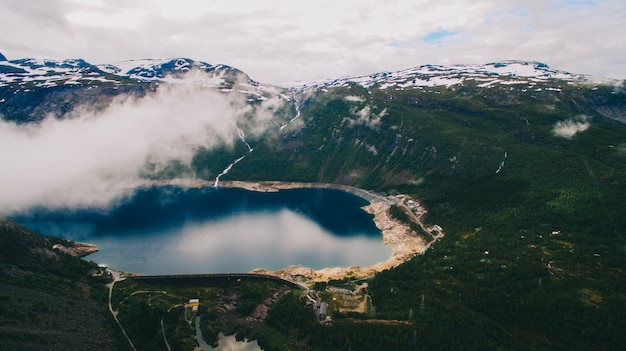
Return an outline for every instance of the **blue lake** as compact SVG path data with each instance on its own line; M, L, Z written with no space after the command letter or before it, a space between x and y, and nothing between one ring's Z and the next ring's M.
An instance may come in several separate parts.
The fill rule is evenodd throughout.
M317 269L327 267L367 266L387 259L391 254L391 249L382 244L381 232L375 227L371 215L360 209L369 202L349 193L330 189L293 189L267 193L225 188L216 189L210 187L198 189L164 186L139 189L124 201L106 210L82 209L69 211L40 209L15 217L18 222L40 233L96 244L101 250L85 258L124 271L145 274L203 273L216 272L246 272L256 268L277 269L293 265L300 265Z

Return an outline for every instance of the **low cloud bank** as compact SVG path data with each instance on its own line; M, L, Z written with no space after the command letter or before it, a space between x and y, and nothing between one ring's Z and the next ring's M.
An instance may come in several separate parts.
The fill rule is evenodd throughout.
M556 123L553 129L553 134L556 136L565 138L570 139L575 135L580 132L587 130L590 126L589 119L586 115L580 115L572 119L569 119L565 121L560 121Z
M240 139L238 125L253 127L252 134L259 135L270 125L271 111L277 105L276 101L267 101L269 108L258 107L254 109L245 103L245 97L219 93L212 90L183 85L163 88L154 94L140 99L125 97L116 101L104 111L95 113L79 109L70 113L62 120L48 118L39 124L16 125L10 122L0 121L0 158L3 170L0 174L0 214L8 215L38 206L52 208L106 207L130 193L146 163L164 165L174 160L189 164L195 151L202 147L209 149L225 145L229 146Z
M372 109L369 105L365 105L364 107L360 109L356 106L352 106L350 110L351 113L354 118L346 117L341 122L348 122L351 126L356 125L363 125L368 127L372 129L376 129L380 126L381 118L387 115L387 108L383 109L380 113L376 114L372 111ZM349 97L351 96L345 98L346 101L353 102L361 102L358 97Z

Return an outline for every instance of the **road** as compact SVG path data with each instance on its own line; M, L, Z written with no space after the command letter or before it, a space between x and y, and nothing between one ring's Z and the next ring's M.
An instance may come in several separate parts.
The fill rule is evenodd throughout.
M108 306L111 313L114 319L120 328L130 345L133 350L138 351L137 350L117 317L118 311L113 309L111 300L114 284L119 281L122 281L126 279L121 273L107 268L107 272L112 275L112 282L106 285L109 287Z
M197 316L195 320L195 324L197 340L199 345L199 348L204 351L209 351L213 349L213 348L204 341L200 325L201 319L201 317Z

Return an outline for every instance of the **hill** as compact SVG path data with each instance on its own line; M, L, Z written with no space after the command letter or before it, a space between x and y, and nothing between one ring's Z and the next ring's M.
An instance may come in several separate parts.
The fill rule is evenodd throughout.
M49 109L58 120L84 104L103 109L116 97L130 95L143 98L174 84L202 84L224 96L238 95L253 109L274 98L271 116L260 121L245 113L233 127L241 132L231 147L196 148L191 162L180 161L165 172L142 172L142 178L194 177L209 180L274 180L344 184L388 194L410 194L428 208L428 221L442 225L447 235L426 253L374 277L368 288L373 308L368 316L336 315L332 327L320 329L304 322L298 301L283 299L267 317L273 329L315 349L377 348L420 349L496 349L605 350L622 348L626 306L625 241L626 223L622 208L626 193L626 90L623 82L556 71L539 62L508 61L482 65L422 66L400 71L281 86L266 86L233 69L222 75L208 65L178 59L126 69L96 66L78 61L51 64L22 61L0 61L0 114L16 123L38 123Z
M118 332L107 316L102 299L107 296L101 279L91 277L92 271L98 271L98 267L94 264L52 249L53 243L69 243L56 238L47 238L36 234L8 219L0 217L0 300L0 341L6 350L57 350L61 349L74 350L119 350Z

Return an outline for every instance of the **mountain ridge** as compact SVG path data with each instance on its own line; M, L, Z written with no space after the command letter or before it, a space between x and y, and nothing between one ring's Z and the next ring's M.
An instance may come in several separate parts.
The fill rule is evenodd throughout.
M552 69L544 63L537 61L513 60L505 60L483 64L453 64L447 65L425 64L398 70L346 76L308 81L297 81L265 85L270 85L301 90L315 88L344 86L348 82L356 82L367 88L377 84L386 87L393 85L404 86L399 83L399 79L408 86L408 77L413 78L413 86L449 86L461 83L463 78L480 81L481 78L491 78L495 77L510 78L561 79L573 82L595 84L618 84L622 80L583 74L575 74L565 71ZM55 60L27 58L8 60L4 56L0 56L0 62L4 62L0 68L0 74L28 73L34 75L41 73L42 75L56 73L54 69L75 69L71 73L105 73L125 78L141 81L153 81L171 77L195 70L200 70L206 73L216 72L220 75L241 76L257 85L261 83L251 79L247 74L236 68L222 64L216 65L183 57L159 59L135 59L114 63L92 64L82 59ZM45 67L48 72L34 72ZM384 86L384 81L389 81L393 84ZM0 84L7 84L7 80L0 80ZM432 81L428 77L441 79ZM77 84L71 82L65 84Z
M210 88L226 94L234 93L243 95L249 103L260 102L276 97L293 104L294 95L304 95L335 88L344 88L354 85L367 89L398 90L416 90L439 93L439 89L458 89L462 88L515 90L529 94L545 91L560 92L564 85L575 86L581 85L593 89L602 86L625 90L626 81L574 73L552 69L545 64L537 61L510 60L485 64L423 65L395 71L386 71L363 75L357 75L328 79L280 84L265 84L254 80L246 73L236 68L221 64L214 65L201 61L183 58L129 60L114 64L92 64L82 59L55 60L24 58L0 62L0 112L6 119L36 121L43 119L42 111L44 104L59 105L45 96L56 95L65 89L77 98L65 98L66 93L62 93L53 100L70 100L47 112L57 117L61 116L82 100L90 101L89 96L95 94L87 90L98 89L111 97L130 93L141 97L157 88L159 84L180 85L192 85L203 88ZM621 111L604 107L605 115L621 115ZM96 100L88 104L102 104ZM37 99L43 99L38 105Z
M57 82L61 82L65 85L93 84L95 82L122 84L124 78L143 82L147 82L169 78L180 78L180 75L195 70L200 70L221 78L221 82L215 82L217 86L231 83L235 80L245 80L255 84L245 73L235 68L224 65L213 65L203 62L184 58L162 59L129 60L118 64L102 64L94 65L82 59L51 60L45 59L24 58L12 60L0 60L0 73L2 77L0 81L0 86L6 86L16 82L23 84L33 81L40 81L37 87L53 87L58 86Z
M536 61L510 60L481 64L463 64L441 65L425 64L395 71L385 71L369 74L348 76L332 79L324 79L308 82L297 82L284 84L283 86L300 90L315 89L333 87L344 87L351 82L356 83L366 88L377 86L381 88L400 88L446 86L461 85L467 80L482 82L479 86L487 87L496 82L496 78L503 78L507 84L520 84L519 80L533 78L536 82L545 82L549 79L562 80L573 83L588 84L619 84L621 80L582 74L575 74L565 71L551 69L544 63Z

